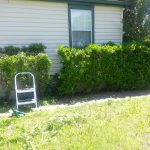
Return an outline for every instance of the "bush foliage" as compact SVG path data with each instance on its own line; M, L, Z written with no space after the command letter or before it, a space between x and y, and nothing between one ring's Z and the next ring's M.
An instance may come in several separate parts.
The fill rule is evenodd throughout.
M150 87L150 40L146 40L141 43L134 42L121 45L117 45L111 46L106 44L102 46L93 44L88 46L84 49L67 48L62 46L59 48L58 52L60 56L63 67L59 76L60 80L60 86L59 90L64 94L79 92L89 92L93 90L109 89L114 90L123 90L138 89Z
M19 54L12 56L6 56L0 57L0 82L6 90L6 96L9 96L11 90L14 82L14 77L16 73L21 72L32 72L35 76L40 94L42 97L46 89L47 85L49 81L50 75L50 70L51 62L46 54L42 53L39 54L35 56L29 55L31 56L28 56L24 53L19 53Z
M145 37L150 34L150 0L124 0L132 3L127 7L125 8L124 15L123 23L125 35L124 33L124 41L127 41L140 40L144 37Z
M18 47L10 45L11 46L5 46L4 48L0 48L0 54L12 56L12 55L16 55L20 52L23 52L29 55L36 55L40 53L44 53L45 48L46 49L45 45L44 45L41 43L33 43L28 46Z

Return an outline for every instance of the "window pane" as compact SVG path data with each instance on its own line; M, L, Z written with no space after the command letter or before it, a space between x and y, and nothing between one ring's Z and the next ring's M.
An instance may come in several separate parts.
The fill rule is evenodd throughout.
M71 12L71 22L72 38L72 46L75 47L84 47L88 44L92 42L92 11L90 10L84 10L76 9L72 9Z
M72 46L75 47L81 47L79 48L84 47L90 43L91 43L91 31L73 31L72 34L72 42L73 40Z
M92 15L91 10L80 10L74 9L72 10L71 11L71 17L72 27L72 31L77 31L75 30L80 31L91 31L92 27Z

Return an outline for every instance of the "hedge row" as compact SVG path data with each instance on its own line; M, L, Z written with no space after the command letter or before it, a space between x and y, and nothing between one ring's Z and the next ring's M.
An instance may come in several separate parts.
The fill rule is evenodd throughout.
M12 56L6 56L0 57L0 84L2 84L4 88L5 90L6 88L6 96L9 96L11 90L14 82L14 77L16 73L21 72L32 72L35 76L37 83L40 95L43 96L45 92L47 85L49 82L50 74L50 70L51 62L46 54L42 53L35 56L28 56L24 53L19 53L19 54Z
M68 48L61 46L58 51L61 61L63 67L59 75L59 94L67 94L79 92L89 92L97 90L107 89L112 90L122 90L139 89L146 88L150 87L150 40L146 40L143 42L138 43L136 42L120 45L115 45L112 43L107 44L102 46L94 44L90 45L83 49ZM12 56L5 55L7 56L0 57L0 82L6 90L6 96L9 95L13 85L15 73L22 72L28 71L31 72L35 75L39 92L41 96L44 96L46 91L47 86L50 82L50 72L51 62L46 54L42 53L35 55L29 55L24 53L20 53ZM39 45L35 45L33 43L33 50L37 46L37 49L39 49Z
M84 49L67 48L62 46L59 48L58 52L60 56L63 67L59 76L60 80L60 85L59 89L61 93L66 94L78 92L89 92L93 90L100 90L104 89L115 90L122 90L139 89L146 88L150 87L150 40L146 40L146 41L138 43L135 42L121 45L113 45L115 46L105 45L101 46L93 44L88 46Z
M27 54L28 55L36 55L40 53L44 53L45 48L46 49L45 45L44 45L41 43L32 43L28 46L17 47L12 45L6 46L2 48L0 48L0 54L12 56L12 55L16 55L21 52L23 52Z

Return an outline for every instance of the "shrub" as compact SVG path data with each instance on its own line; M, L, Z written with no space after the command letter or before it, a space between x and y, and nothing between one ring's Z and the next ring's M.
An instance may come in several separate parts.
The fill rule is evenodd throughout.
M35 76L37 83L40 95L41 96L43 96L50 78L50 70L51 62L46 54L41 53L41 54L34 56L26 56L26 54L24 53L19 53L19 54L12 56L6 56L0 57L0 79L1 83L6 90L6 96L9 96L14 81L14 77L16 73L21 72L32 72Z
M47 48L41 43L33 43L29 45L29 46L17 47L11 45L9 46L5 46L4 48L0 48L0 53L11 56L13 55L17 55L19 52L23 52L29 55L36 55L40 53L44 53L44 50Z
M104 45L115 46L116 44L114 42L110 41L109 42L102 44Z
M11 56L11 55L15 55L22 50L21 49L21 48L13 46L7 46L3 48L3 53Z
M150 87L150 48L148 45L141 43L133 42L128 44L109 46L111 45L105 45L101 46L93 44L94 45L90 45L84 49L67 48L61 46L58 51L60 56L63 67L60 74L59 78L60 82L60 86L59 89L61 93L66 94L78 92L89 92L93 90L109 89L110 90L123 90L138 89Z
M143 43L144 45L150 48L150 36L146 37Z
M34 54L43 53L46 48L42 43L33 43L29 45L27 49L29 50L27 50L29 54Z

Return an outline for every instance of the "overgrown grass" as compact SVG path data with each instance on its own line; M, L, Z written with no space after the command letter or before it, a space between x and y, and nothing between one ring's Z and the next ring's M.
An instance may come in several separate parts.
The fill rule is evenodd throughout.
M113 150L130 150L141 149L146 150L150 148L150 100L149 96L144 98L134 98L132 99L128 98L123 101L110 101L103 103L86 104L76 107L70 107L58 109L52 112L50 111L46 111L36 112L30 113L24 117L20 118L16 118L0 119L0 148L5 150L6 149L13 149L17 150L26 149L35 149L39 150L46 149L51 150L55 149L60 150L74 150L78 149L83 150Z

